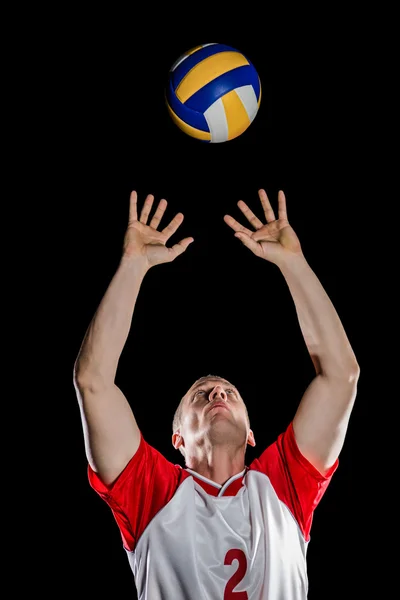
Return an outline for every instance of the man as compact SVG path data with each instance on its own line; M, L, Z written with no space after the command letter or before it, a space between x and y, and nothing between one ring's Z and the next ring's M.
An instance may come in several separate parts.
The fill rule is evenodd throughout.
M245 464L246 446L256 444L245 405L238 389L228 381L216 375L206 375L197 380L183 397L174 415L172 443L185 457L185 468L170 462L144 440L127 400L115 383L118 362L129 332L136 300L145 274L155 265L172 261L185 251L194 238L188 237L168 248L166 244L182 222L184 216L179 212L163 230L157 230L168 203L162 199L148 225L154 197L148 194L138 219L136 191L131 193L129 217L120 264L89 326L75 365L74 380L82 418L90 484L111 509L120 530L123 544L134 575L138 597L153 600L306 600L308 591L306 556L313 514L337 467L357 389L359 367L337 313L318 279L306 261L298 238L288 221L284 192L278 192L278 219L264 190L258 191L267 223L262 223L243 201L237 203L253 229L243 226L228 214L223 218L239 240L258 257L274 264L280 269L293 298L303 336L315 367L316 375L305 392L291 423L249 466Z

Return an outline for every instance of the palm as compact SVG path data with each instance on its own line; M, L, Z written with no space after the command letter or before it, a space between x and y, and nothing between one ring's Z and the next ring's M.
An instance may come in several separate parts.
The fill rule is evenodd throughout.
M166 235L156 230L150 226L144 225L138 221L133 221L128 227L125 236L124 245L125 255L141 255L146 258L150 266L164 262L169 259L170 249L166 247Z
M263 207L264 213L267 223L263 224L243 201L239 201L238 206L255 230L255 232L242 225L228 214L224 218L225 222L236 232L237 237L258 256L277 264L283 257L289 254L297 254L301 253L301 246L298 237L289 223L287 217L285 196L282 191L279 192L278 199L278 220L276 218L267 196L264 190L259 190L259 196Z
M169 239L177 230L184 218L182 213L178 213L163 230L158 231L157 228L164 214L167 204L166 200L161 200L149 224L147 222L154 199L152 195L147 196L141 211L140 217L138 220L137 207L137 193L132 191L130 201L129 221L124 240L124 255L128 257L135 256L145 258L149 267L159 264L172 261L179 255L185 251L188 246L193 240L193 238L185 238L171 247L166 246Z
M296 234L286 219L279 219L265 225L252 234L252 238L256 241L258 241L266 258L272 253L272 256L275 252L275 250L279 251L277 246L276 250L271 244L279 244L284 249L291 252L298 252L300 249L300 243Z

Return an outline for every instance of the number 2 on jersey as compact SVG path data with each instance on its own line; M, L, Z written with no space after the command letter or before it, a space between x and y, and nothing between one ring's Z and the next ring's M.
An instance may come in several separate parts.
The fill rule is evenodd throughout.
M225 556L224 565L231 565L234 560L238 560L238 565L237 569L233 574L227 583L224 592L224 596L223 600L248 600L248 596L246 591L236 592L233 590L244 577L247 569L247 561L246 556L242 550L238 549L230 549Z

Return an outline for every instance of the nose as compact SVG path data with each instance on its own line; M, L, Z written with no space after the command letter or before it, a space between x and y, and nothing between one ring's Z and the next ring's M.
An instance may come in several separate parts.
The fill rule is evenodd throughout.
M216 401L220 400L223 401L227 401L227 396L225 391L222 386L218 385L216 385L211 391L209 395L209 401Z

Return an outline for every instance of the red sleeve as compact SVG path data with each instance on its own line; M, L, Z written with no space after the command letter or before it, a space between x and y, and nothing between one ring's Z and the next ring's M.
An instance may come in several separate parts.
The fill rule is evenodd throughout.
M181 482L189 474L179 465L175 465L167 460L162 454L147 443L141 433L141 438L138 450L112 485L106 486L88 464L88 476L90 485L109 506L112 511L121 533L124 546L127 550L133 550L140 536L151 520L171 499Z
M289 509L297 521L306 540L310 539L310 531L312 523L313 513L325 492L338 465L338 458L326 474L322 475L301 453L296 442L292 423L291 422L285 432L281 433L275 443L271 444L260 456L251 463L249 469L254 469L267 475L278 497Z

